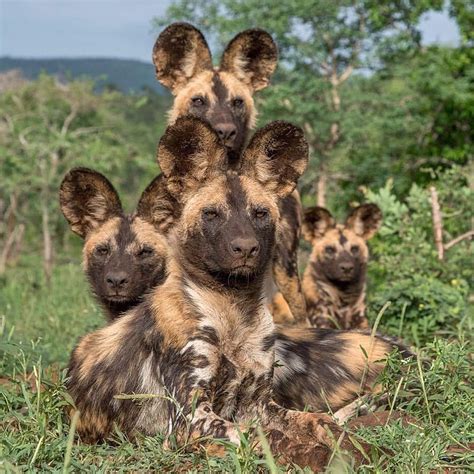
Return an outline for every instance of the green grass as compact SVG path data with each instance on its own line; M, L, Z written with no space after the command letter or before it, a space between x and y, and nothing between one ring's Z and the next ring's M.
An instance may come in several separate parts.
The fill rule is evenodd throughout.
M92 446L79 443L74 437L70 421L65 412L71 402L64 388L64 371L71 349L80 336L103 324L103 319L89 292L78 262L61 264L56 267L50 289L44 283L40 267L30 260L15 268L10 270L0 282L0 315L2 319L0 346L0 472L48 471L127 472L159 471L164 472L276 472L272 460L257 457L245 443L240 449L229 447L224 458L209 457L204 453L165 450L162 437L143 437L131 443L118 431L113 443ZM399 421L380 427L359 429L358 434L373 446L368 466L360 468L360 472L441 472L447 468L466 473L474 464L474 458L469 449L474 441L474 373L469 333L458 332L458 337L450 340L436 339L422 350L423 364L391 361L382 381L384 394L388 394L387 408L403 412L412 418L408 425ZM297 467L284 468L276 467L282 471L303 472ZM330 472L341 472L341 465L336 462Z

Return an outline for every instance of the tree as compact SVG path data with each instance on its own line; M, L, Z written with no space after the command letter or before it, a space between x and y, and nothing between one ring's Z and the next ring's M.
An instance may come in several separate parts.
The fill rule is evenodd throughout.
M420 35L416 28L420 16L429 9L442 7L442 2L438 0L411 1L405 2L388 1L380 2L369 1L297 0L290 2L275 2L271 0L178 0L169 7L166 19L155 22L160 25L173 20L190 20L223 44L239 31L251 27L267 28L277 40L281 55L280 69L276 84L266 92L261 114L265 119L290 118L304 127L310 146L313 162L307 174L306 191L315 186L319 205L324 205L328 180L339 177L333 164L344 133L341 127L344 115L349 111L343 101L343 91L352 76L377 65L378 58L374 56L375 44L384 45L384 50L405 48L419 45Z

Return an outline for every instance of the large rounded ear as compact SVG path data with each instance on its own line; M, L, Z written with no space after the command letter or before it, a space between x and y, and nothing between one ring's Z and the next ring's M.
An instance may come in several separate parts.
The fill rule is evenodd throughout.
M101 174L93 170L86 168L74 168L66 174L61 184L59 195L60 206L63 213L73 231L84 239L90 231L96 228L112 218L123 215L121 203L118 195L111 183Z
M196 117L190 116L180 117L173 125L168 126L158 145L158 162L165 178L167 188L178 201L184 192L197 189L205 182L223 173L225 169L227 160L225 147L221 145L217 134L208 123Z
M137 216L154 226L156 229L165 234L170 230L179 217L181 210L179 203L169 191L166 186L166 179L162 173L149 184L142 194L139 200L136 211Z
M259 29L250 29L242 32L233 38L226 48L222 56L220 69L233 74L240 80L247 84L253 91L257 91L266 87L269 83L270 78L275 70L278 59L278 52L277 47L271 36L266 31Z
M371 203L367 204L364 204L354 209L347 218L345 226L353 231L362 238L366 240L370 239L378 231L381 226L383 217L381 210L377 205Z
M242 173L260 182L270 193L274 193L279 197L284 197L290 194L295 188L298 180L305 170L308 162L308 146L302 129L287 122L275 121L258 130L251 140L243 155Z
M199 73L203 71L212 69L212 60L210 50L204 37L200 31L190 24L186 23L173 23L162 31L155 43L152 55L158 81L168 88L174 93Z
M304 210L304 214L302 228L302 233L305 239L309 242L311 242L318 238L321 238L327 231L335 226L335 221L330 212L326 209L321 207L315 206L316 207L311 207Z

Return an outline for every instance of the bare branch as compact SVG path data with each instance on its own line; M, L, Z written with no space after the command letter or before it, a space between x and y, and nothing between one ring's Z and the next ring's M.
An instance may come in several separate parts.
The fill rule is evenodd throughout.
M442 237L442 218L439 203L438 196L435 186L430 186L431 199L432 213L434 236L435 243L437 250L438 254L438 258L441 262L444 258L444 249Z
M446 244L444 245L444 249L447 250L464 240L470 239L474 239L474 230L471 230L455 238Z

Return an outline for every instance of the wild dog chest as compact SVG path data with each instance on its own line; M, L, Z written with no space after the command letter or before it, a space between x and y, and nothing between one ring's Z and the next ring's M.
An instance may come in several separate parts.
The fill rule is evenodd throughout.
M274 359L273 340L274 327L272 318L264 303L253 309L244 307L220 295L204 295L198 289L194 288L188 291L192 301L199 314L199 322L191 338L181 352L189 357L191 374L194 386L202 388L210 399L214 411L224 418L232 418L245 411L250 400L254 405L256 401L270 391Z

